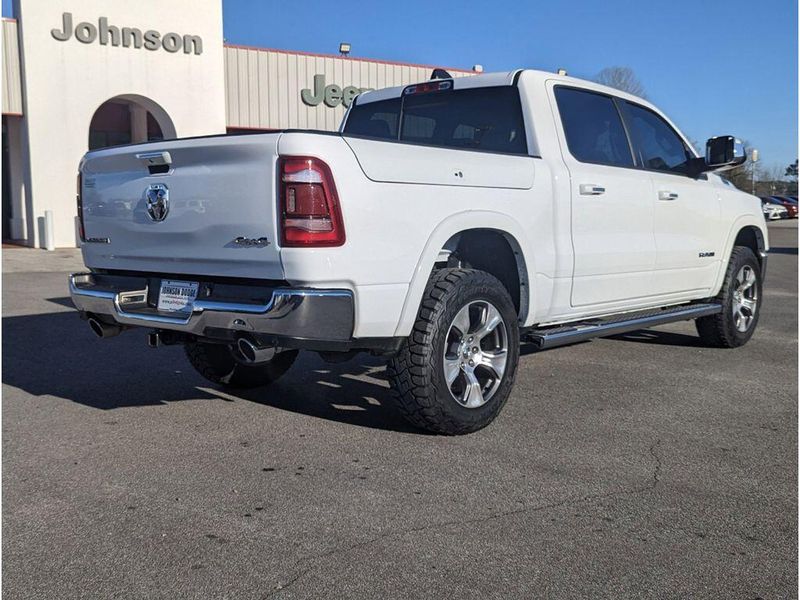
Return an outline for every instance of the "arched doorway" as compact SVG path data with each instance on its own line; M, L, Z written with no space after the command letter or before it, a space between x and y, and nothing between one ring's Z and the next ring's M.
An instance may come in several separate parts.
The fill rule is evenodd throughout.
M164 110L156 103L145 97L132 94L117 96L106 101L97 108L91 120L89 130L89 150L132 143L175 138L176 134L172 121Z

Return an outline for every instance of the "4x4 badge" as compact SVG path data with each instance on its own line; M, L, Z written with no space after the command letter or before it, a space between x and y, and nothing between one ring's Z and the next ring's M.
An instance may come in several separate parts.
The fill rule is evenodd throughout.
M147 213L151 220L156 222L163 221L166 217L169 211L169 191L165 184L158 183L156 184L151 184L146 191L146 199Z
M248 238L243 236L239 236L232 241L233 244L237 246L250 247L267 247L270 243L267 237L253 238Z

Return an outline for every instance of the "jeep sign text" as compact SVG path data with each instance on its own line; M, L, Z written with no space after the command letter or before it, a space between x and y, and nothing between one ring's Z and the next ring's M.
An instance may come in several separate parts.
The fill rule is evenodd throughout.
M162 48L168 52L175 53L182 49L185 54L193 54L198 55L202 53L202 37L195 35L182 35L172 32L163 34L154 30L147 30L143 32L139 28L110 26L106 17L99 17L97 25L87 22L81 22L73 27L73 14L65 11L61 30L53 28L50 33L57 41L67 41L74 35L79 42L89 44L98 40L101 45L121 46L125 47L142 48L153 51Z
M371 88L360 88L353 86L346 86L343 90L340 86L333 84L326 86L325 75L314 75L314 90L306 89L301 90L301 98L304 103L310 106L316 106L323 102L330 107L335 107L342 103L345 107L349 107L353 100L359 93L373 89Z

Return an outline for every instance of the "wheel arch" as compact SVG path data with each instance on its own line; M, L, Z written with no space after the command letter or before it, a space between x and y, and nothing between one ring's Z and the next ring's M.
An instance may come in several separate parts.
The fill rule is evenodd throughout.
M760 224L754 215L746 215L738 218L730 229L722 255L724 259L720 261L720 266L716 280L712 290L712 297L720 291L728 263L734 247L740 245L748 247L753 251L762 267L766 258L766 253L769 247L767 234L763 219Z
M475 268L486 271L496 276L509 289L521 323L533 309L530 288L531 274L535 272L533 262L525 235L519 223L507 215L490 211L469 211L453 215L441 223L429 237L418 263L408 290L399 322L395 332L396 337L410 335L430 275L438 265L446 266L451 259L461 260ZM489 260L494 254L483 260L476 260L475 242L499 254L499 260ZM513 258L513 278L511 263Z
M751 225L743 227L738 231L734 240L733 246L744 246L750 248L754 253L760 263L764 258L762 254L766 251L766 244L763 232L758 227Z

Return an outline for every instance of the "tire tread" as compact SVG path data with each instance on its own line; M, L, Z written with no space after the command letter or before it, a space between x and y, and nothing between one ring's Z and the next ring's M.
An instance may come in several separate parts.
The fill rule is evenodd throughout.
M748 340L749 336L743 341L732 331L731 319L727 316L732 283L738 270L748 261L758 263L754 253L749 247L741 246L734 246L725 273L722 287L717 295L713 300L723 306L723 311L717 314L696 319L695 323L698 334L704 343L712 347L723 348L733 348L741 346ZM756 321L751 327L751 335L757 324L757 316ZM759 294L759 303L763 301L762 294ZM760 311L760 304L757 310Z
M504 289L499 281L489 273L472 269L458 268L448 268L435 271L428 282L418 314L411 333L398 354L390 360L387 369L398 409L409 422L418 427L441 434L458 435L471 432L486 426L494 417L478 424L461 422L447 414L438 400L439 392L429 367L434 361L433 348L430 342L435 333L449 327L449 323L444 321L445 311L441 310L443 302L453 295L460 285L483 285L497 289ZM512 386L516 368L511 368L507 370L508 383ZM495 414L499 411L506 399L502 398Z

